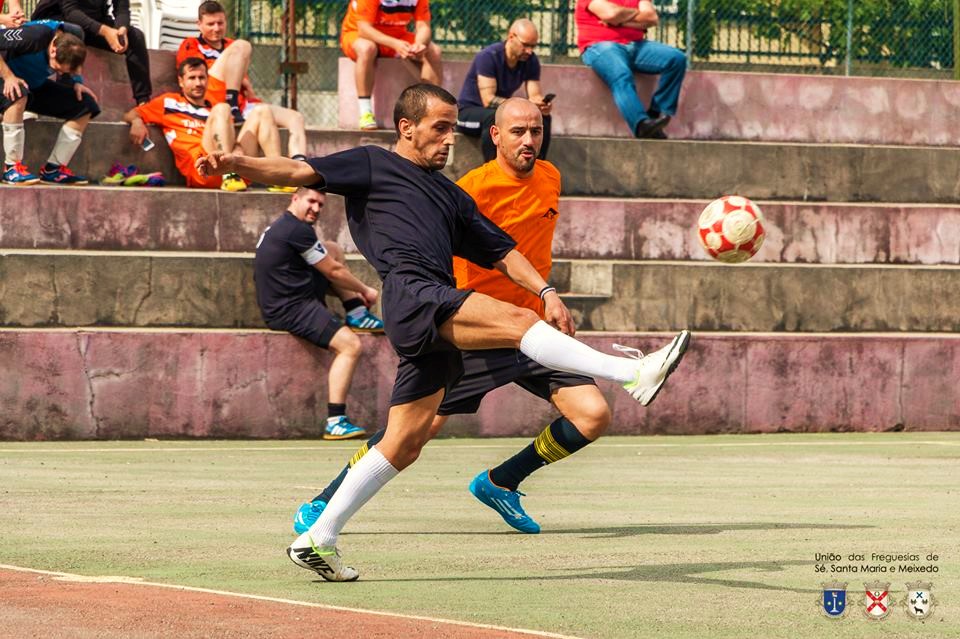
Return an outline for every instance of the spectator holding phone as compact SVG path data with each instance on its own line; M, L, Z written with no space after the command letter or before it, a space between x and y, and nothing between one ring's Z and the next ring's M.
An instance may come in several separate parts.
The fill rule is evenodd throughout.
M86 45L124 56L135 104L139 105L148 102L152 95L149 61L145 37L141 30L131 25L129 0L39 0L30 20L56 20L78 25L83 31L84 41Z
M535 25L529 19L519 19L511 24L505 41L493 44L481 50L472 61L458 99L458 130L462 133L481 138L481 145L484 161L488 162L496 157L497 149L491 137L490 128L494 123L497 107L523 86L528 99L537 105L543 117L543 140L538 158L545 159L549 145L551 121L550 113L554 94L543 95L540 85L540 63L534 51L539 41L539 35Z

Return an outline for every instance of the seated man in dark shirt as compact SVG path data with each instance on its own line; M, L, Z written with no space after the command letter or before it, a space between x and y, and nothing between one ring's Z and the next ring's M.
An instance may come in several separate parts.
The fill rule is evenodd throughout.
M143 104L149 101L152 95L152 87L146 41L142 31L131 25L129 0L112 0L112 18L107 0L40 0L32 15L31 20L60 20L81 26L85 44L124 56L135 104Z
M538 159L546 159L550 140L551 118L551 101L542 94L540 84L540 63L534 51L538 43L538 32L534 24L528 19L518 19L510 26L506 41L493 44L480 51L475 57L469 69L458 99L458 130L464 134L481 137L481 146L485 163L496 157L496 147L490 136L490 128L494 123L496 108L523 86L528 99L538 106L543 117L544 135Z
M382 322L368 311L367 307L375 303L378 296L377 290L364 284L350 272L344 261L343 251L336 243L320 241L313 227L325 203L325 195L315 190L301 187L294 194L288 209L265 229L256 246L255 265L255 280L257 301L266 324L272 329L287 331L333 353L328 375L328 416L323 438L330 440L350 439L364 436L366 431L350 422L346 415L346 400L350 385L362 351L362 343L351 329L369 332L382 331ZM341 300L347 313L346 326L326 308L324 298L330 288Z
M12 38L0 38L0 76L3 80L3 93L0 97L0 111L2 118L4 159L3 182L12 185L28 185L40 182L57 185L82 185L88 182L85 177L73 173L68 166L80 145L85 130L92 118L101 113L96 97L81 81L79 74L86 57L86 47L76 35L66 32L76 30L75 26L53 21L29 22L11 32ZM60 130L46 164L42 168L38 177L23 164L25 141L24 114L26 110L65 121Z

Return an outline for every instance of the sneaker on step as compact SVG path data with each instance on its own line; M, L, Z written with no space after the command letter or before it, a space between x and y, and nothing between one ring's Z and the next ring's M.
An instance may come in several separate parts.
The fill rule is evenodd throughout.
M270 192L279 193L293 193L297 191L297 187L291 186L272 185L268 185L266 189Z
M539 524L526 514L520 503L520 497L525 495L519 491L514 491L497 486L489 479L489 470L484 470L473 479L469 486L469 490L477 499L497 512L508 525L521 532L529 534L537 534L541 530Z
M90 182L85 176L75 174L65 165L58 165L48 168L52 166L48 164L41 169L40 176L41 181L48 184L75 186L86 185Z
M302 504L298 509L295 515L293 528L296 533L303 534L315 523L326 507L327 502L319 500Z
M361 114L359 121L359 130L375 130L379 128L376 121L374 114L369 112Z
M13 164L4 164L3 182L7 184L18 186L23 186L35 184L40 181L40 178L30 172L28 168L21 162L16 162Z
M346 326L356 332L380 333L384 332L384 325L381 319L370 313L368 309L364 309L364 314L358 317L353 317L348 314L345 319Z
M241 192L247 190L247 184L240 176L234 173L228 173L223 176L220 188L222 191L233 192Z
M344 565L339 551L335 546L321 547L316 547L309 534L305 533L300 535L287 549L287 554L295 564L305 569L314 571L327 581L340 582L356 581L360 575L356 569Z
M637 366L634 380L623 384L624 389L643 406L649 405L655 398L668 377L675 369L684 355L690 340L690 332L684 329L666 346L645 356L637 349L614 344L613 348L637 360Z
M323 436L323 440L345 440L354 439L367 436L364 428L352 424L347 417L341 416L335 421L328 421Z
M124 166L118 163L114 163L106 175L98 181L103 185L123 185L126 180L132 176L136 175L138 171L137 167L133 165Z

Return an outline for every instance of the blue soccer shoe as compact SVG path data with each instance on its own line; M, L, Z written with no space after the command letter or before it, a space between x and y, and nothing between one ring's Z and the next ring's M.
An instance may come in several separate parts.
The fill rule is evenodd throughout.
M382 320L365 309L363 315L357 318L347 315L345 319L345 324L351 329L356 332L371 333L380 333L384 332L384 325Z
M509 526L521 532L529 534L537 534L541 530L539 524L526 514L520 503L521 492L513 491L497 486L490 481L488 471L484 470L473 479L469 487L470 492L480 501L497 512Z
M301 505L295 515L293 528L296 533L303 534L315 523L326 507L327 503L321 500L308 502Z

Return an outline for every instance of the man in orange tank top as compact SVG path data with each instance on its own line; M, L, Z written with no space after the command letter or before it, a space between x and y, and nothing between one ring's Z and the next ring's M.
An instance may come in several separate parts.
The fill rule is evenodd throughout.
M444 398L430 431L433 437L452 414L475 414L485 394L510 382L552 403L562 415L543 430L530 444L495 468L481 471L468 486L477 499L497 512L509 526L523 533L539 533L540 526L520 506L518 485L535 470L569 456L598 438L610 424L611 414L607 402L591 378L544 368L515 349L463 351L464 377ZM559 213L561 184L559 171L549 162L537 159L543 137L542 115L537 105L523 98L510 98L499 107L492 133L498 157L463 176L457 184L473 197L482 213L514 238L518 249L546 280L550 274L553 235ZM498 271L483 269L455 256L454 269L458 288L472 290L530 309L543 316L543 300L512 282ZM301 534L315 522L349 470L386 432L381 429L365 443L337 478L313 500L302 505L294 517L294 530ZM554 289L541 295L557 294Z

